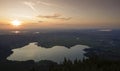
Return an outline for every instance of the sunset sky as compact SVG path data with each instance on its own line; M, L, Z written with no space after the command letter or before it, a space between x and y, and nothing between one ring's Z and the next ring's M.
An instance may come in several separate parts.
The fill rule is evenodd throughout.
M16 28L27 29L38 29L59 28L95 28L99 27L114 28L119 28L120 24L120 0L0 0L0 29L12 29ZM11 22L15 21L16 20L20 21L21 25L16 27Z

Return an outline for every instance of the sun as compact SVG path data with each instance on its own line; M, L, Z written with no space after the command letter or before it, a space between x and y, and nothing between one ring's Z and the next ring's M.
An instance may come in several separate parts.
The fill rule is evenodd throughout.
M21 25L21 21L17 20L13 20L11 23L12 25L17 27Z

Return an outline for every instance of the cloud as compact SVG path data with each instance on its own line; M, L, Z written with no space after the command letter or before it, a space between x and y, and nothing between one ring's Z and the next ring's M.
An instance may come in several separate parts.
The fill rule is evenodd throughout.
M55 18L57 19L66 20L70 20L72 18L70 17L63 17L61 18Z
M43 15L36 16L39 18L44 18L49 19L53 19L66 20L70 20L72 18L70 17L62 17L62 15L60 14L55 14L51 15L41 16Z
M22 2L22 3L29 7L34 11L37 13L39 13L37 9L34 7L40 5L50 6L54 6L55 8L56 5L49 3L41 1L26 1Z
M29 7L34 11L37 12L37 11L34 6L35 6L35 3L26 1L22 2Z
M60 14L54 14L52 15L48 15L44 16L40 15L37 17L44 18L57 18L61 16Z
M45 21L43 21L38 21L38 23L41 23Z
M44 5L49 6L54 6L54 4L49 3L41 1L38 1L35 3Z
M52 6L56 6L55 5L47 2L39 1L33 1L35 2L31 1L25 1L22 3L28 6L33 10L36 11L35 7L33 6L38 5Z

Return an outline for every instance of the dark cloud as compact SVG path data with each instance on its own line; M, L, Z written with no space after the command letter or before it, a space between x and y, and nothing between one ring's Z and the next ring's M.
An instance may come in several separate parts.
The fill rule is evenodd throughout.
M51 15L42 16L42 15L37 16L38 18L42 18L53 19L66 20L70 20L72 18L70 17L64 17L60 14L55 14Z
M43 21L38 21L38 23L41 23L45 21Z

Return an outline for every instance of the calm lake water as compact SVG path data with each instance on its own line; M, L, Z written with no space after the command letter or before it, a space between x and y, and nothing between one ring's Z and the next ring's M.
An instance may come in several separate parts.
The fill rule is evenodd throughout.
M23 47L11 50L14 52L8 57L6 58L9 60L16 61L20 61L35 60L33 61L37 62L41 60L50 60L55 62L59 62L58 63L63 61L65 57L66 58L71 60L75 60L77 57L77 59L81 59L82 61L82 59L87 57L84 56L84 53L87 53L83 50L90 47L83 45L76 45L70 48L68 48L64 46L54 46L50 48L48 48L42 47L37 45L37 42L32 42L34 43L28 43L30 44Z

